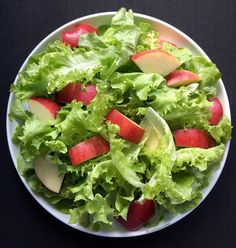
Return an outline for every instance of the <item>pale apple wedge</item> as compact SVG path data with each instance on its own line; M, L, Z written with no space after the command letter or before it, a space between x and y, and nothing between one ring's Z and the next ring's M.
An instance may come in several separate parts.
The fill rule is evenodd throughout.
M190 85L188 84L199 82L201 79L197 74L191 71L185 70L178 70L171 73L166 77L167 81L167 85L170 87L177 87L185 85Z
M34 164L35 173L38 178L42 183L42 184L50 190L56 193L59 193L63 180L64 176L59 174L57 165L54 164L50 161L43 159L45 158L39 157L35 159Z
M145 73L157 73L163 76L167 75L178 68L181 64L181 62L175 57L169 53L160 49L153 49L151 50L146 50L138 53L132 56L132 58L131 58L140 69Z
M57 113L60 109L60 106L56 103L50 99L46 98L41 98L33 97L28 101L30 110L32 114L34 114L39 120L44 121L52 120L56 118L57 114Z

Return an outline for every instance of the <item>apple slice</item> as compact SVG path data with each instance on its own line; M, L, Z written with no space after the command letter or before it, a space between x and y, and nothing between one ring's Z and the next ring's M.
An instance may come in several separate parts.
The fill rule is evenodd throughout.
M169 53L163 50L159 49L154 49L150 50L146 50L133 55L131 59L135 62L138 67L145 73L157 73L163 76L167 75L171 72L177 69L181 64L181 62L175 57Z
M70 83L64 87L57 95L57 102L62 103L69 103L74 100L81 101L84 105L88 105L96 96L97 92L96 89L96 85L87 84L85 87L85 89L82 88L82 84L78 83Z
M46 98L33 97L28 101L30 110L39 120L44 121L52 120L56 118L57 114L57 113L60 109L60 106L50 99Z
M100 136L94 136L76 145L69 150L69 154L72 165L77 165L82 163L86 161L96 157L102 154L109 152L110 149L109 144L105 139Z
M79 42L80 36L84 34L91 33L98 33L97 29L90 25L85 23L81 23L76 25L70 30L67 30L63 31L61 37L62 35L62 40L66 45L70 45L71 47L72 48L77 47Z
M176 146L185 147L197 147L206 149L211 147L215 146L215 142L213 138L211 137L209 133L203 130L195 128L190 128L188 129L183 129L175 130L174 133L174 137Z
M209 120L209 124L212 125L217 125L222 117L223 115L223 107L219 99L215 97L216 98L211 98L209 101L213 103L209 108L212 114L210 119Z
M188 85L192 83L198 82L202 79L195 73L187 70L177 70L171 73L166 77L167 81L167 85L170 87L176 87L186 85Z
M136 123L134 122L130 119L125 116L117 110L115 109L114 109L106 116L106 120L111 122L112 123L117 125L120 127L119 134L121 137L127 140L136 144L138 144L142 138L144 134L145 130L140 126Z
M137 202L139 201L134 201L130 204L127 216L127 220L123 219L120 215L117 219L117 221L130 231L134 231L138 229L143 225L146 223L154 216L155 212L155 204L153 200L146 199L143 203Z
M42 183L46 187L50 190L56 193L59 193L61 186L63 181L64 175L59 175L58 169L57 165L54 164L50 161L43 159L45 158L39 157L35 159L34 164L35 173L38 178Z

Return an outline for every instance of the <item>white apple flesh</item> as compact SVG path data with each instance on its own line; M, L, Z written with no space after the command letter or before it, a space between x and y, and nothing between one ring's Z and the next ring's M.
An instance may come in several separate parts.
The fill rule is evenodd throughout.
M167 75L178 68L181 64L181 62L175 57L169 53L160 49L151 49L153 50L148 50L140 52L132 56L132 59L141 70L145 73L157 73L163 76Z
M52 120L56 118L57 114L57 113L60 109L60 106L56 103L51 100L52 99L44 98L40 98L34 97L29 100L29 106L31 113L35 115L39 120L44 121Z
M59 174L57 165L54 164L50 161L43 159L45 158L39 157L35 159L34 164L35 173L38 178L42 183L42 184L50 190L56 193L59 193L63 180L64 176Z

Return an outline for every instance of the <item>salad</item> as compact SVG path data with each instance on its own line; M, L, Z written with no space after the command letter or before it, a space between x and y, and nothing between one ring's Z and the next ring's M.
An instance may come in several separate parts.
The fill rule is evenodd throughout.
M177 214L185 212L195 207L202 198L201 192L208 185L208 181L213 169L219 164L224 153L225 144L231 137L231 122L225 114L222 105L217 96L217 82L221 75L216 65L204 57L194 56L188 48L179 47L171 41L163 40L158 32L150 24L142 22L135 23L132 10L122 8L113 17L110 25L103 25L96 28L84 23L77 24L70 30L63 31L61 39L50 43L44 51L29 58L26 68L20 72L16 83L11 86L11 91L16 98L9 115L10 120L16 120L18 124L11 140L21 149L17 158L18 172L25 177L32 190L43 197L58 210L70 215L70 223L77 223L93 230L110 229L116 221L129 230L136 230L144 225L148 226L157 225L165 217L166 213Z

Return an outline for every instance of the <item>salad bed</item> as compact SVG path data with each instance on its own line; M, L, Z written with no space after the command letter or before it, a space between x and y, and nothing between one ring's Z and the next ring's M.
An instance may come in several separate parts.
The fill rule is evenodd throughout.
M25 70L19 73L17 82L10 88L16 97L9 116L11 120L15 119L19 123L11 140L21 148L17 159L18 170L27 180L31 188L61 211L71 215L70 223L78 222L83 226L96 230L103 228L110 229L115 219L131 231L144 225L157 225L167 212L178 214L195 207L201 199L201 190L207 187L212 170L220 161L224 152L225 143L231 138L231 122L225 115L217 95L217 82L220 77L220 72L214 64L203 57L194 57L188 49L178 47L171 42L162 40L157 32L147 23L134 23L133 12L121 8L113 18L110 26L101 26L97 29L86 24L75 26L73 30L63 32L62 41L58 40L48 45L45 51L30 58Z

